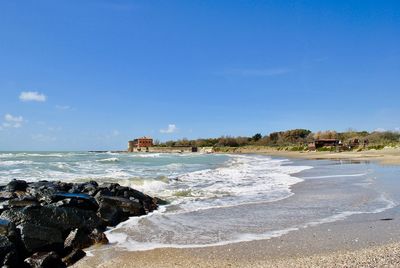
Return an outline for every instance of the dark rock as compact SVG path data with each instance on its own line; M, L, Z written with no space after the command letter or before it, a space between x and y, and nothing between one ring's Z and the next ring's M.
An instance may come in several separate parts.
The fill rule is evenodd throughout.
M63 248L63 243L62 234L59 230L55 228L37 225L32 224L28 223L23 223L17 227L21 230L21 239L27 251L33 253L33 252L42 251L54 250L58 252L62 252Z
M82 229L76 229L72 231L71 231L69 235L67 237L64 242L64 246L68 251L68 249L77 248L82 249L90 246L94 244L88 233Z
M15 193L6 191L1 191L0 194L0 201L12 199L16 197Z
M18 253L14 244L8 237L1 235L0 238L0 264L3 268L4 266L13 267L18 267L19 258L18 257Z
M66 266L62 261L60 257L55 252L51 251L52 252L39 252L34 254L30 257L26 259L25 258L25 263L29 265L30 267L35 268L57 268L66 267Z
M3 236L8 236L11 229L14 228L16 227L12 225L14 224L13 223L9 221L4 219L0 219L0 235Z
M51 199L52 195L59 191L56 186L50 183L51 182L47 182L45 183L49 185L44 185L36 187L28 187L27 189L27 193L34 197L39 201L46 203L51 203L52 200ZM41 182L39 185L43 184L45 182Z
M140 216L157 208L159 204L164 204L163 200L151 197L131 188L122 186L116 183L110 183L99 186L95 181L80 183L68 183L57 181L43 181L28 183L21 180L15 180L6 185L0 186L0 266L15 267L66 267L60 257L66 256L63 260L66 264L70 265L86 255L81 249L97 244L108 244L108 239L103 232L106 226L112 226L116 225L132 216ZM25 264L21 263L25 258Z
M100 203L100 205L97 215L109 226L114 226L123 221L127 220L129 217L125 215L122 211L122 210L117 207L109 205L105 203Z
M127 199L128 198L119 197L103 196L100 200L101 205L105 205L119 208L123 212L130 216L138 216L143 215L146 213L145 212L142 205L139 201Z
M89 247L95 244L107 244L108 240L105 234L98 229L94 229L90 234L87 230L81 229L76 229L72 231L71 231L69 235L67 237L64 242L64 247L67 252L71 251L73 249L81 249Z
M94 196L95 199L99 202L99 200L102 198L100 197L107 196L113 196L112 192L107 188L105 187L103 188L98 188L98 190Z
M35 199L12 199L8 201L8 206L12 208L15 207L19 207L34 206L38 206L41 204Z
M11 192L18 191L26 191L26 189L28 186L27 182L23 180L13 180L7 184L6 189Z
M81 259L86 256L86 254L83 250L79 249L76 249L72 251L72 252L62 259L62 260L65 264L69 266L75 263Z
M56 193L51 197L53 202L61 201L61 203L58 203L57 206L66 207L74 207L83 209L94 210L96 211L99 207L99 206L96 200L91 196L87 194L67 193Z
M98 217L94 211L85 210L69 207L58 207L50 205L39 207L14 208L4 211L0 216L1 219L6 219L13 222L18 225L24 223L29 223L41 226L50 227L58 229L63 233L68 232L73 229L80 228L86 228L91 230L95 228L104 227L104 222Z
M93 244L108 244L109 242L108 238L106 236L103 232L96 228L96 230L95 228L89 236L91 240L92 239Z
M155 197L153 197L153 199L157 205L165 205L169 204L168 202L162 199Z
M98 186L97 182L93 181L89 181L89 182L74 184L70 190L68 191L71 193L87 193L91 195L94 195L97 190Z

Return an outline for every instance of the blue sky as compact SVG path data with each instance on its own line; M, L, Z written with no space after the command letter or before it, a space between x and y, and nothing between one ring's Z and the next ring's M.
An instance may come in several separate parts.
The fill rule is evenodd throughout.
M0 8L0 150L60 150L125 149L127 140L138 136L149 135L160 140L183 138L213 137L223 135L250 135L294 128L307 128L312 130L381 129L394 130L400 128L400 1L180 1L32 0L1 0Z

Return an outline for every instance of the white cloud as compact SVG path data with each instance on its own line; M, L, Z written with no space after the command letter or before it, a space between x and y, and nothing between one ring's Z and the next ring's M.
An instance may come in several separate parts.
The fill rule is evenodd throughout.
M387 130L383 128L377 128L373 131L378 132L384 132Z
M21 93L19 97L20 100L25 102L34 101L41 102L45 102L47 98L47 96L41 93L32 91L27 91L25 92L21 92Z
M21 127L24 120L22 116L14 116L10 114L6 114L4 117L4 121L6 121L2 123L2 128L17 128Z
M171 133L175 133L177 130L177 128L175 124L169 124L167 128L165 129L161 129L160 132L162 133L166 133L170 134Z

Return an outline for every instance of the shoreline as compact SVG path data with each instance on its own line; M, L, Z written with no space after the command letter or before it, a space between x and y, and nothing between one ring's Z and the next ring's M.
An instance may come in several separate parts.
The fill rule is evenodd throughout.
M396 207L380 213L354 215L344 220L322 224L294 231L279 237L255 241L234 243L222 246L213 246L201 248L187 248L183 249L171 248L165 248L143 251L123 252L114 250L108 254L102 256L98 254L93 257L87 257L73 266L82 268L95 267L211 267L341 267L354 267L367 266L376 267L400 264L400 231L398 227L400 223L400 211Z
M396 206L382 212L358 214L333 222L324 223L299 229L280 236L266 239L243 242L238 242L220 246L211 246L199 248L161 248L143 251L120 251L113 249L104 254L100 253L79 262L74 267L189 267L193 266L202 267L338 267L345 267L400 265L400 209ZM400 149L385 149L384 150L368 152L332 153L318 152L314 153L257 151L258 152L248 150L234 153L249 154L255 153L264 155L315 160L321 159L332 160L361 161L372 161L382 165L400 165Z
M361 161L373 161L379 164L384 165L400 165L400 148L386 148L379 150L369 150L357 152L353 151L345 152L323 152L295 151L286 151L278 150L268 147L244 147L230 148L225 152L217 152L223 154L253 154L268 155L272 156L294 158L298 159L317 160L338 160Z

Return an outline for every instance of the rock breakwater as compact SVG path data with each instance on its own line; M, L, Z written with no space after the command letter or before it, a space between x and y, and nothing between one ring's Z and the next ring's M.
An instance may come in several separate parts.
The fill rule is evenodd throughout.
M107 226L114 226L132 216L141 216L153 211L165 201L147 195L137 190L114 183L107 183L99 185L94 181L82 183L68 183L57 181L42 181L29 183L22 180L14 180L6 185L0 187L0 266L5 267L65 267L74 263L85 256L83 249L96 244L107 244L108 240L104 233Z

